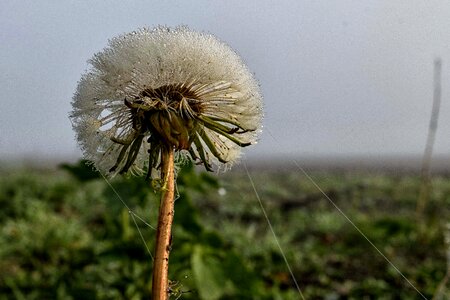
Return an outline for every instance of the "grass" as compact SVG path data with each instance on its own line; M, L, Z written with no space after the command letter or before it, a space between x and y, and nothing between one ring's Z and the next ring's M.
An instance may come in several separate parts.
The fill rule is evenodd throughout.
M0 183L0 299L143 299L149 296L151 277L151 259L135 226L133 218L104 180L80 163L52 170L13 169L1 172ZM217 177L197 172L188 164L178 177L179 198L176 202L173 247L169 269L174 299L300 299L299 294L261 210L246 173L238 169ZM306 177L295 171L254 171L250 173L305 299L420 299L419 295L349 223ZM416 175L393 175L377 173L312 172L313 178L325 192L392 262L427 298L431 298L447 270L446 249L443 235L450 211L450 177L433 177L431 201L420 220L414 213L421 181ZM115 179L112 184L133 211L154 225L157 217L158 197L141 178ZM155 231L136 219L149 249L153 251Z

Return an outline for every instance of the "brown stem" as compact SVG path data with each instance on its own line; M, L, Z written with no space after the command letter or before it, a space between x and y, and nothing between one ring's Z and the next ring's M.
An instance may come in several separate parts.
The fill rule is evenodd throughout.
M167 146L162 149L161 157L163 186L162 188L161 199L158 221L153 272L152 291L152 300L167 300L169 297L168 272L169 262L169 257L171 245L171 230L174 213L174 188L175 184L174 173L174 152L172 147Z

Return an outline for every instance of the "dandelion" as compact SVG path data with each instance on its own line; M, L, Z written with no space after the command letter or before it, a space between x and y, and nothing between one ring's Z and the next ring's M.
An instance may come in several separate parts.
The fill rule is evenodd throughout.
M174 147L178 160L188 155L195 161L204 165L207 170L212 170L214 166L228 168L239 156L241 147L255 143L261 120L261 98L258 86L252 75L235 52L211 35L192 31L185 27L174 28L158 27L152 30L144 29L112 39L108 47L89 60L93 68L81 78L74 98L72 118L79 142L86 158L93 162L97 169L112 176L119 173L158 175L160 170L161 149L165 143Z
M101 172L110 176L127 173L138 175L146 174L148 178L160 178L162 182L161 203L157 234L157 246L154 265L153 288L153 299L167 299L167 274L172 218L173 218L174 162L190 158L210 171L217 169L226 169L239 159L241 148L255 143L261 126L262 112L262 100L257 82L237 54L229 47L210 34L196 32L184 27L170 28L161 26L154 29L142 29L109 40L109 46L90 59L91 69L82 76L72 102L73 110L71 116L78 141L86 157ZM163 282L162 291L155 291L156 280Z

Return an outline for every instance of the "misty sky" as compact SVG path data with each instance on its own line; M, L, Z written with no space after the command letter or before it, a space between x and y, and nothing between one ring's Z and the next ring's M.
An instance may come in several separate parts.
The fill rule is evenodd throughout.
M88 68L87 59L105 47L109 38L145 26L152 27L159 24L173 26L184 24L194 29L213 33L232 47L241 55L260 82L265 104L264 132L258 145L245 150L248 156L295 154L304 156L346 154L352 155L421 154L424 148L431 110L433 78L433 58L440 56L443 61L442 105L435 147L435 153L446 154L450 153L450 4L447 0L345 1L318 0L314 1L40 1L17 1L1 0L0 8L0 159L36 156L48 158L80 155L68 116L71 109L70 102L80 76Z

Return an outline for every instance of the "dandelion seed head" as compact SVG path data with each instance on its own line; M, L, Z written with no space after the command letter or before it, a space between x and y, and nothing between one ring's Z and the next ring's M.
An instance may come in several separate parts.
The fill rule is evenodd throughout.
M262 110L262 98L256 80L237 54L228 46L212 35L193 31L186 27L171 28L161 26L153 29L145 28L111 39L107 48L96 54L89 61L91 68L80 80L72 102L73 108L71 116L79 143L87 159L91 160L97 169L110 175L129 172L133 174L151 173L159 167L160 147L164 144L173 147L179 157L190 157L210 170L215 166L226 169L240 157L241 147L255 143L261 128Z

